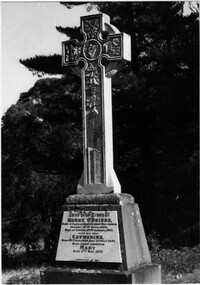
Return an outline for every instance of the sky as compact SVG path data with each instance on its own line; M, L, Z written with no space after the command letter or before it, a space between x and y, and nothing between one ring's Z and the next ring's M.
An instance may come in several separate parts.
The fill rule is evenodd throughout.
M70 10L58 2L41 2L1 2L1 74L1 115L3 115L9 107L17 102L21 93L26 92L31 88L38 79L37 75L33 76L31 72L21 64L19 62L20 59L24 59L32 57L36 55L48 55L56 53L61 55L61 42L67 40L66 36L59 33L55 28L55 26L79 26L80 16L97 13L95 10L88 13L84 7L85 6L75 7ZM43 78L48 76L46 74Z
M56 30L55 26L79 26L80 17L87 14L96 13L96 11L87 12L83 6L74 8L70 10L58 2L1 2L1 62L1 79L2 83L1 98L1 114L3 115L9 107L17 102L21 93L29 90L39 78L37 75L33 76L32 73L23 65L18 60L33 57L36 55L48 55L56 53L61 55L61 42L67 39L66 35L62 35Z

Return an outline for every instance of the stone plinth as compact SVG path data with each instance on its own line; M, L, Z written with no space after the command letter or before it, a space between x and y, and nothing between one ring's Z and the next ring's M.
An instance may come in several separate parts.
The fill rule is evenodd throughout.
M95 270L86 269L68 268L57 268L53 267L48 269L45 271L41 272L41 284L48 284L161 284L161 269L159 265L153 264L148 264L140 267L133 270L128 271L110 270L103 269Z
M160 265L151 264L151 260L138 205L134 203L134 199L131 195L125 194L111 194L83 195L82 194L69 196L66 201L68 203L62 207L62 220L61 227L55 259L55 266L45 270L42 274L42 283L64 284L77 283L87 284L112 283L127 283L131 284L140 283L161 283Z

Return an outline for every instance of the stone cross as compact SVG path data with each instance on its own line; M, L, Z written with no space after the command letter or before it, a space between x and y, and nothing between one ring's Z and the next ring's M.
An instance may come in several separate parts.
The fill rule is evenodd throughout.
M76 40L70 40L62 43L62 65L70 67L81 76L82 88L83 131L83 144L84 170L77 188L77 193L82 194L121 193L121 187L113 168L113 146L112 129L111 76L119 69L118 62L122 60L130 60L130 36L124 33L120 33L115 27L111 25L109 16L104 14L98 14L81 17L81 22L80 31L82 39L80 41Z

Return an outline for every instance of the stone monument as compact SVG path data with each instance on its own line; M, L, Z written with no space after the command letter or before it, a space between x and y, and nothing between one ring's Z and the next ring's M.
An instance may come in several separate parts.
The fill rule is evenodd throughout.
M117 71L123 60L131 60L130 38L127 34L119 32L110 22L109 16L102 14L94 15L81 17L81 24L80 28L81 34L80 39L63 42L62 47L62 62L63 66L69 67L81 77L82 85L83 139L83 148L84 170L77 187L77 194L69 196L61 210L62 218L54 265L41 273L41 282L55 284L90 284L113 283L118 284L127 283L131 284L140 283L161 283L160 265L152 264L139 210L138 205L134 203L134 199L131 195L121 193L121 187L113 168L112 114L111 93L111 78Z

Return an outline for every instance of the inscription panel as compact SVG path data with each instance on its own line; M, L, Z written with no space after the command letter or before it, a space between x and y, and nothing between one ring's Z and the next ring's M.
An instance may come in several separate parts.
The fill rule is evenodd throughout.
M63 214L63 218L59 240L56 258L57 261L72 261L95 262L109 262L118 263L122 262L121 257L121 251L120 246L118 226L117 211L65 211Z

